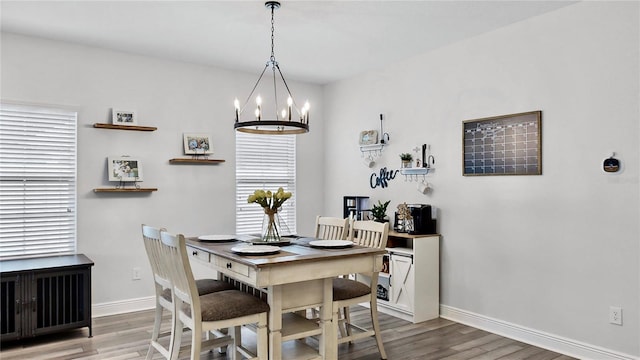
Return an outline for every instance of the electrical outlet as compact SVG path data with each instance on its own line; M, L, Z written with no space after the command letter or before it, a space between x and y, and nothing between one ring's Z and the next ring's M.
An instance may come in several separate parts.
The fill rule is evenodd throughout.
M141 279L140 274L140 268L138 267L134 267L132 270L132 280L139 280Z
M610 306L609 315L609 321L611 324L622 325L622 308L618 307Z

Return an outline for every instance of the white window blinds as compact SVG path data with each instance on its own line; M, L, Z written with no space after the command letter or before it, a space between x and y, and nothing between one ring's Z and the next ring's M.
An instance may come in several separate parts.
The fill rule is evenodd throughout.
M77 113L69 110L22 105L0 102L0 259L5 259L67 254L73 254L76 250L76 135Z
M236 234L260 234L262 230L262 224L264 212L258 204L252 203L247 203L247 197L258 189L276 191L280 187L294 195L282 205L279 215L286 226L282 226L283 235L296 234L296 195L295 191L296 157L296 140L295 135L259 135L236 132Z

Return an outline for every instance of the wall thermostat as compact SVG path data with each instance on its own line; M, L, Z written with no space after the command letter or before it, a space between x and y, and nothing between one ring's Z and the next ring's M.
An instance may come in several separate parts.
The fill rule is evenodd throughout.
M606 172L615 172L619 171L620 167L620 161L617 159L613 157L613 154L611 157L604 160L603 165L603 170Z

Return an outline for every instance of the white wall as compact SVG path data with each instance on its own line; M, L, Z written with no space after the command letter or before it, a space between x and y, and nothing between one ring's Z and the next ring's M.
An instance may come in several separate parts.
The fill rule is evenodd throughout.
M258 75L232 72L203 66L173 62L10 34L2 34L2 99L32 103L70 105L78 108L78 251L87 255L96 263L93 272L93 303L98 305L152 296L153 292L150 270L141 239L140 228L141 223L167 227L170 231L194 235L206 233L235 233L235 139L233 127L233 98L247 96ZM323 209L324 196L315 189L324 187L322 178L316 175L316 165L323 162L322 145L322 92L320 88L291 81L290 86L296 98L313 100L313 132L298 137L298 231L302 234L312 234L316 215ZM160 189L150 194L95 194L93 188L115 186L107 181L106 156L124 154L138 156L143 161L144 181L141 185ZM168 159L183 156L182 132L200 132L212 134L214 158L226 159L224 163L213 166L191 165L170 165ZM109 123L111 107L136 110L140 125L157 127L158 131L146 132L94 129L93 123ZM131 281L133 267L141 267L142 280Z
M400 202L433 204L438 210L438 227L442 236L441 259L441 301L442 305L629 355L640 356L639 313L639 195L638 176L639 154L639 3L583 2L524 21L325 88L326 152L326 213L340 213L342 195L367 195L376 200L391 200L389 216ZM509 176L463 177L461 169L462 120L528 111L542 110L543 176ZM370 189L368 183L372 171L361 164L357 141L359 131L379 128L378 113L386 114L385 129L392 138L375 170L383 166L398 170L400 163L398 155L424 143L430 144L436 160L436 172L428 178L434 189L432 195L419 195L415 183L405 183L400 175L385 189ZM625 169L615 174L604 174L601 162L614 151ZM624 326L608 324L608 312L611 305L623 307Z

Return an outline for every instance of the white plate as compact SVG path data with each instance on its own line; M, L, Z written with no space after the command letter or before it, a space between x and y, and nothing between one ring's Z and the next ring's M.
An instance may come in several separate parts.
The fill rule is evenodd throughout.
M203 235L198 237L198 240L205 241L228 241L235 240L235 235Z
M259 255L274 254L279 252L280 248L276 246L266 245L242 245L236 246L231 248L231 251L239 254L252 255Z
M309 244L310 245L314 247L337 248L341 248L353 246L353 242L346 240L313 240L315 241L310 241Z

